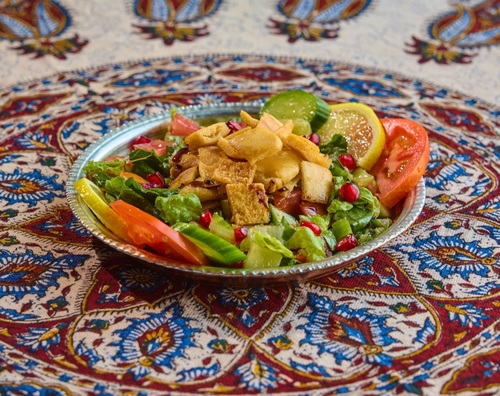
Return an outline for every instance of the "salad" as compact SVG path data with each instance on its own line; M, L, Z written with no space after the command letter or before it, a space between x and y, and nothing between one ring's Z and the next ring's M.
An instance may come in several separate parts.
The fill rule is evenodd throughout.
M99 220L119 238L138 247L151 250L160 255L195 265L225 266L235 268L270 268L323 260L340 251L346 251L375 238L389 228L398 204L418 182L425 171L429 156L429 142L424 128L414 121L402 119L379 119L366 105L354 104L329 105L322 99L301 89L275 94L265 102L259 114L251 115L242 110L239 117L203 125L174 111L163 140L142 136L130 143L130 153L126 156L112 157L102 161L89 161L84 168L85 177L75 183L75 189Z

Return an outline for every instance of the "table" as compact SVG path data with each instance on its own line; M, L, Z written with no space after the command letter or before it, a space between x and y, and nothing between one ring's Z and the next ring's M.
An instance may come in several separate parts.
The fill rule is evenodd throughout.
M403 1L397 8L390 1L129 1L69 1L35 0L0 2L0 362L0 389L3 394L220 394L445 394L498 394L500 390L500 198L499 194L500 60L500 1ZM73 162L92 141L127 122L180 105L263 100L271 93L291 88L304 88L331 102L359 101L372 106L380 117L397 116L415 119L427 129L431 142L431 158L426 175L427 195L424 209L414 225L398 238L341 271L307 282L239 289L168 277L161 269L144 266L92 238L73 215L66 202L65 183Z

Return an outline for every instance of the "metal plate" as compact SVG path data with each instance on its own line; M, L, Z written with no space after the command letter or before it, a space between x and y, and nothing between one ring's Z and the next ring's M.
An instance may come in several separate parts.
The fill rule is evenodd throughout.
M296 265L291 267L282 267L270 269L237 269L203 266L195 266L166 258L133 246L122 241L103 226L75 191L73 184L79 179L85 176L82 170L89 161L99 161L113 155L126 155L129 151L129 143L144 133L153 138L161 138L163 134L160 130L161 125L170 121L170 113L159 113L127 124L107 134L89 146L73 165L67 182L66 193L69 204L74 214L93 235L117 250L137 259L137 266L147 263L163 267L177 275L204 282L234 287L245 287L269 285L280 283L306 281L339 270L392 240L409 228L419 215L424 205L425 197L425 184L423 178L408 195L401 206L400 212L393 224L386 232L373 240L346 252L340 252L325 260ZM241 108L251 114L257 114L262 104L255 102L249 103L228 103L185 107L178 110L183 114L193 119L204 119L214 117L237 116Z

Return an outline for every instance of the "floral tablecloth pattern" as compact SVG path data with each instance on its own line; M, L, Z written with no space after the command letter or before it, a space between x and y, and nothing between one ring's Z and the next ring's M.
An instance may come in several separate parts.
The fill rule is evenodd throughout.
M257 24L253 10L245 1L239 10L231 1L133 1L116 4L116 26L121 27L127 15L136 21L128 25L148 56L137 56L138 48L117 56L121 38L101 41L77 24L80 12L103 17L111 11L98 12L102 2L0 1L1 67L5 88L0 88L0 390L5 394L103 395L118 394L329 394L474 394L491 395L500 393L500 161L498 92L481 93L482 79L467 78L474 68L485 73L492 88L500 84L491 59L497 59L499 1L439 3L448 12L436 13L426 2L406 2L407 11L420 9L435 18L415 21L429 27L427 38L415 33L397 59L438 68L464 68L463 86L481 80L473 92L450 88L449 80L420 69L400 71L351 56L351 61L331 57L318 49L336 44L353 25L378 18L376 9L388 5L382 1L279 1L263 7L271 15L265 22L270 45L256 54L226 46L196 54L206 37L221 38L216 19L229 13ZM184 105L224 102L264 101L271 93L301 87L331 102L359 101L371 105L380 117L397 116L418 120L427 130L431 141L431 158L426 175L427 193L426 206L414 225L398 238L341 271L304 283L239 289L174 278L159 268L147 266L96 241L73 215L66 202L65 185L71 165L92 141L129 121ZM85 55L98 54L105 41L110 45L106 63ZM167 48L166 53L153 55L151 48ZM279 40L287 42L278 50L273 47Z

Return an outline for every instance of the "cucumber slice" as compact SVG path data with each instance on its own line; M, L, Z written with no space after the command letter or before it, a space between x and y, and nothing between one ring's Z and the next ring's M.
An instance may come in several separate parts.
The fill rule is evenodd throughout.
M207 257L214 262L225 265L230 265L239 261L245 260L247 257L243 252L234 245L220 237L215 235L208 231L194 224L183 224L176 227L177 230L200 248Z
M233 244L234 244L235 240L234 234L234 230L230 223L228 222L221 216L217 213L214 213L211 221L210 222L209 227L210 232L216 235Z
M314 132L321 128L328 120L330 113L328 105L324 100L308 92L301 90L291 90L278 93L270 97L264 104L260 112L261 116L265 111L282 121L298 119L302 119L309 122L312 130Z

